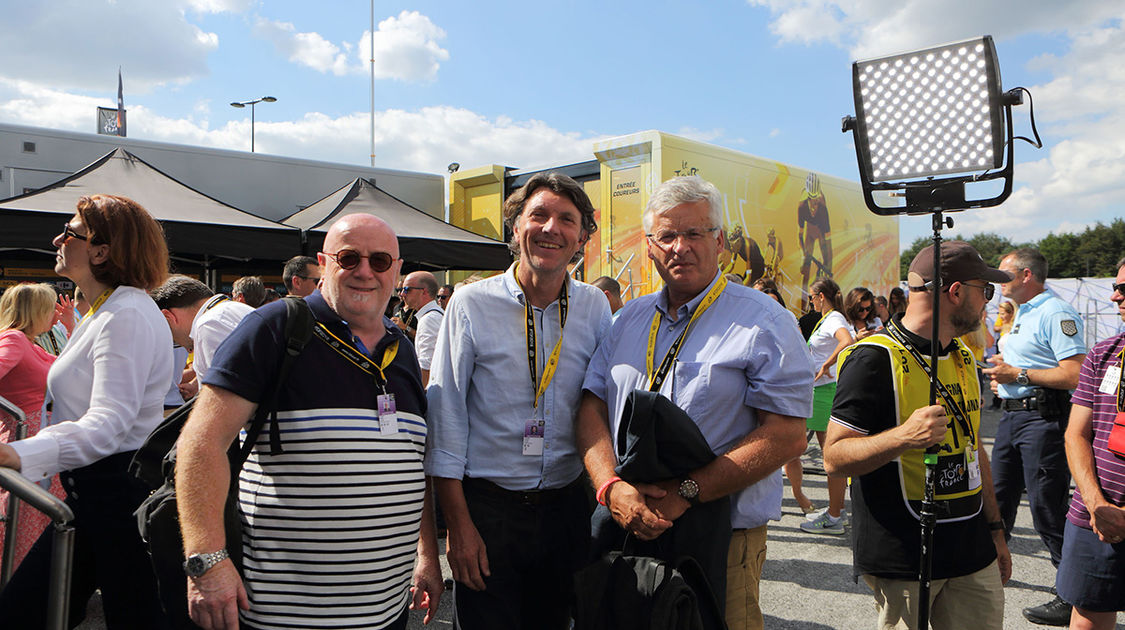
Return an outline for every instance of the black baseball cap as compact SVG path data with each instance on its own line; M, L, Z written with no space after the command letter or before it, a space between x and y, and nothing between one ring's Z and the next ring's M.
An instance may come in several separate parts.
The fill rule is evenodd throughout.
M941 267L942 283L945 287L954 282L983 279L989 282L1004 283L1012 279L1011 274L988 266L974 247L963 241L943 241L941 248ZM927 288L933 279L934 262L932 244L920 251L915 257L910 266L907 280L909 288L916 290Z

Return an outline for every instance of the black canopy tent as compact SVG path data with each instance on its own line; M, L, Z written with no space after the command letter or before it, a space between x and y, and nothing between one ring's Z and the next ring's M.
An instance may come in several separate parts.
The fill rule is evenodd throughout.
M214 257L238 260L259 259L282 262L300 251L301 237L297 229L258 217L217 200L174 179L122 148L117 148L83 169L44 188L0 201L0 247L39 249L51 248L51 240L61 232L63 223L74 214L77 201L82 196L96 194L113 194L131 198L151 213L163 226L170 251L177 256L186 258L199 257L202 265L209 268Z
M371 181L357 177L352 182L313 204L283 219L282 223L305 231L307 253L319 251L323 246L324 238L330 226L346 214L363 213L378 216L389 224L398 236L401 256L405 261L404 268L433 270L454 269L501 270L511 265L511 255L506 244L449 224L419 210L379 188Z

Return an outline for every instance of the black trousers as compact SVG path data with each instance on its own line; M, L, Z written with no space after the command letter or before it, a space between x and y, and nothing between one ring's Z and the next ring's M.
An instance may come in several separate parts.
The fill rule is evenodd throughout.
M564 488L540 493L519 493L506 491L486 481L465 479L463 485L470 515L485 544L491 576L485 578L485 591L475 591L457 582L454 587L455 627L464 630L564 630L569 627L573 597L573 573L583 565L587 555L590 536L588 491L582 477Z
M123 629L163 630L169 627L160 606L150 560L139 535L133 512L148 493L127 471L132 452L113 455L80 469L62 473L61 478L67 493L67 503L75 513L75 539L69 608L69 627L76 627L84 618L88 600L96 588L101 590L107 626L110 630ZM33 629L45 627L51 553L55 527L50 524L31 549L0 595L0 625L6 628Z

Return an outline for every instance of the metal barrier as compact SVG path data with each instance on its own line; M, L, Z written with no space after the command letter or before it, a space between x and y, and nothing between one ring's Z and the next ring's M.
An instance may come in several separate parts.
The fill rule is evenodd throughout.
M14 470L0 467L0 488L10 492L2 564L0 568L0 587L6 584L11 575L15 553L15 541L18 523L18 505L21 500L33 508L48 515L52 519L55 529L52 553L46 629L61 630L67 627L69 607L70 583L75 530L71 523L75 516L67 504ZM17 436L21 428L26 434L26 419L21 409L0 396L0 410L17 421Z

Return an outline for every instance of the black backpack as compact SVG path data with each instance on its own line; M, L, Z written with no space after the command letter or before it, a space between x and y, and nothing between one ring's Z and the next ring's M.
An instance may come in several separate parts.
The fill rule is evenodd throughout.
M186 596L186 575L183 569L184 555L175 488L176 442L195 402L193 398L167 417L149 436L135 454L129 468L130 472L152 492L135 512L141 537L145 541L157 580L161 603L174 628L197 628L188 615ZM268 417L271 422L270 432L271 452L280 452L280 441L276 415L278 396L297 358L313 335L314 317L302 298L286 297L287 317L284 330L286 346L277 379L272 388L270 396L261 402L247 429L247 437L240 448L237 439L227 452L232 476L224 510L224 522L228 553L241 574L242 558L241 520L238 509L238 477L242 466L259 437Z
M727 630L719 607L700 565L691 556L682 556L673 564L654 558L615 551L607 554L575 575L575 630Z

